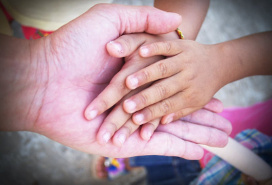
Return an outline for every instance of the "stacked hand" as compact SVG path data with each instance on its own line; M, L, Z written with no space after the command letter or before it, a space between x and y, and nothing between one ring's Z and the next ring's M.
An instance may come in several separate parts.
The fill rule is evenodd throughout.
M165 126L159 126L152 137L148 140L142 140L138 129L133 133L121 147L117 147L110 141L103 146L98 142L96 135L104 119L120 109L117 104L112 113L105 112L90 121L86 120L83 113L88 104L109 84L110 80L120 69L123 63L122 59L110 56L106 49L106 44L125 33L146 32L157 34L166 33L174 30L180 24L180 18L177 14L166 13L150 7L129 7L118 5L99 5L92 8L87 12L49 36L35 41L29 41L31 53L31 62L35 69L27 69L27 74L31 74L31 80L26 80L34 83L23 88L27 89L35 87L34 96L25 97L23 102L24 107L30 107L26 118L34 121L30 124L24 129L42 134L65 145L85 152L107 156L124 157L154 154L160 155L179 156L190 159L199 159L202 155L203 150L198 143L214 146L224 146L231 129L229 122L223 118L208 110L201 110L181 120ZM210 110L218 111L222 108L220 102L215 101L208 106ZM120 119L125 120L131 117L121 113ZM122 52L127 52L131 46L126 46ZM17 110L15 105L16 112L22 115L23 109ZM102 139L109 140L109 136L104 134ZM111 43L114 48L119 51L118 45ZM42 46L37 53L35 46ZM131 92L130 96L138 92L137 90ZM122 66L130 68L129 63ZM98 112L91 112L95 116ZM138 69L142 68L141 62ZM114 99L116 94L112 94Z
M113 141L117 146L121 146L132 133L142 125L141 132L141 138L148 140L160 123L169 123L187 115L203 107L207 109L215 100L208 104L215 92L220 88L215 79L218 75L213 60L209 60L210 55L207 55L208 48L193 41L176 40L169 42L169 35L161 35L157 36L146 34L132 34L122 36L107 45L107 49L112 56L118 57L122 57L126 56L126 62L121 71L116 74L109 84L88 107L85 112L87 118L91 119L107 110L121 100L114 108L105 120L98 133L98 139L102 144L107 142L113 135ZM169 59L163 56L171 56ZM210 74L205 72L210 70ZM128 49L124 46L130 46ZM105 134L107 139L105 140Z

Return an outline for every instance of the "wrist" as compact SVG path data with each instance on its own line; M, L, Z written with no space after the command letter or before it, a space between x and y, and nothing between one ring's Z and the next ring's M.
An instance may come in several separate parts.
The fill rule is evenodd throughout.
M32 40L32 41L8 37L4 37L5 44L1 44L1 63L0 61L1 69L1 79L0 86L1 84L0 97L3 102L0 107L0 119L1 121L0 130L7 131L22 131L20 130L32 131L36 120L38 119L39 111L41 109L43 94L45 91L46 77L47 73L45 73L46 66L45 66L42 39Z
M216 59L213 61L217 62L218 74L220 81L220 88L228 84L241 78L243 78L238 75L241 75L240 69L238 65L237 67L237 56L231 45L227 43L219 43L221 44L216 44L211 47L213 47L213 51L212 53L214 54Z

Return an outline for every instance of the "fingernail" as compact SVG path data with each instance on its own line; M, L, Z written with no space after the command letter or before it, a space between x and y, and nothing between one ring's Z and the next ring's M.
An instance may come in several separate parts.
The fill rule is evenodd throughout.
M92 110L88 112L87 119L90 120L94 119L98 114L98 111L96 110Z
M120 43L114 41L110 41L109 44L111 44L116 50L117 51L120 53L123 53L123 51L122 47Z
M118 136L118 140L121 145L123 145L126 139L126 135L125 134L121 134Z
M169 115L166 119L164 123L161 124L168 124L172 122L174 118L174 114L173 113Z
M135 112L136 104L134 101L130 100L125 100L124 105L125 103L125 106L128 111L128 113L132 113Z
M103 138L104 143L107 143L109 140L111 136L109 132L105 132L107 133L104 133Z
M145 139L149 140L151 138L152 132L150 131L149 130L146 134L146 135L147 138Z
M129 76L128 79L130 86L132 89L136 89L138 85L139 82L137 78Z
M147 47L144 46L140 48L141 52L141 55L144 56L148 56L149 50Z
M144 119L144 115L142 114L138 114L134 116L135 122L138 124L142 124L142 123Z

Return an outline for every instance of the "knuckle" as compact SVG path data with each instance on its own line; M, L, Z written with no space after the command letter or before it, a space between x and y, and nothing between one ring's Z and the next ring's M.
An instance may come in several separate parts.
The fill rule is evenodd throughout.
M191 70L189 72L188 70L186 74L187 78L187 81L190 82L192 82L195 78L196 80L197 75L196 72L195 72Z
M164 42L164 49L166 54L170 54L172 50L172 44L169 42Z
M157 85L156 87L156 91L159 95L160 99L162 99L168 96L169 94L169 88L168 88L165 86L161 85Z
M142 77L144 81L149 81L149 80L151 77L151 75L149 71L148 70L144 70L142 74Z
M205 144L209 145L207 146L212 146L212 132L213 132L212 128L208 127L208 136Z
M168 71L168 69L167 65L163 62L159 62L157 66L157 70L158 70L161 76L162 77L166 76Z
M110 82L109 86L112 91L117 92L120 94L121 92L121 94L126 93L129 91L124 82L123 81L115 80L114 82Z
M170 135L167 135L164 141L165 143L165 149L162 154L162 155L167 156L171 155L169 156L171 156L173 151L169 149L172 149L173 147L173 143L174 143L171 138Z
M156 119L150 122L152 125L153 125L155 129L159 126L160 122L160 119Z
M187 103L190 103L191 105L195 104L199 104L198 97L202 97L200 96L199 96L198 92L193 92L195 91L188 93L187 93L184 95Z
M176 117L180 119L180 118L184 117L184 113L181 109L181 111L178 111L175 115Z
M169 112L172 108L172 104L169 100L165 100L163 101L162 102L160 108L160 110L164 115L168 113L169 113Z
M118 127L115 122L110 121L106 121L105 123L104 121L105 127L106 128L108 129L106 130L111 130L109 131L114 132L119 129L118 128Z
M149 98L147 94L145 93L140 93L139 95L139 99L142 105L147 105L148 103Z
M101 99L99 103L101 108L104 110L108 109L109 107L109 102L105 99Z
M127 132L129 136L130 135L133 133L134 129L133 130L133 125L129 124L128 124L123 127Z
M151 48L154 54L160 53L160 43L153 43L152 46L152 48Z
M123 48L125 48L125 51L130 52L132 50L132 46L131 45L133 42L133 40L131 36L125 35L121 37L122 39Z
M146 107L144 111L146 112L145 116L146 114L146 118L148 121L153 119L156 118L156 114L154 110L155 109L153 109L149 107L147 107L147 109Z

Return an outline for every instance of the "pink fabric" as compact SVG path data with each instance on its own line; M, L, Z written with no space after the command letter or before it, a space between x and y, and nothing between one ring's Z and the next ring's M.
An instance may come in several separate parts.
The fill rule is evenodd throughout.
M272 99L265 102L259 103L249 107L245 107L229 108L224 110L220 115L227 119L232 123L233 129L231 135L230 133L230 137L234 138L237 134L244 130L249 129L256 129L265 134L269 136L272 136ZM211 153L205 150L203 158L200 161L202 168L206 166L206 165L209 161L214 155Z
M220 115L227 119L232 123L233 129L231 134L229 135L233 138L239 133L244 130L247 129L256 129L263 133L267 135L272 136L272 99L265 102L259 103L249 107L243 108L235 108L225 109Z

